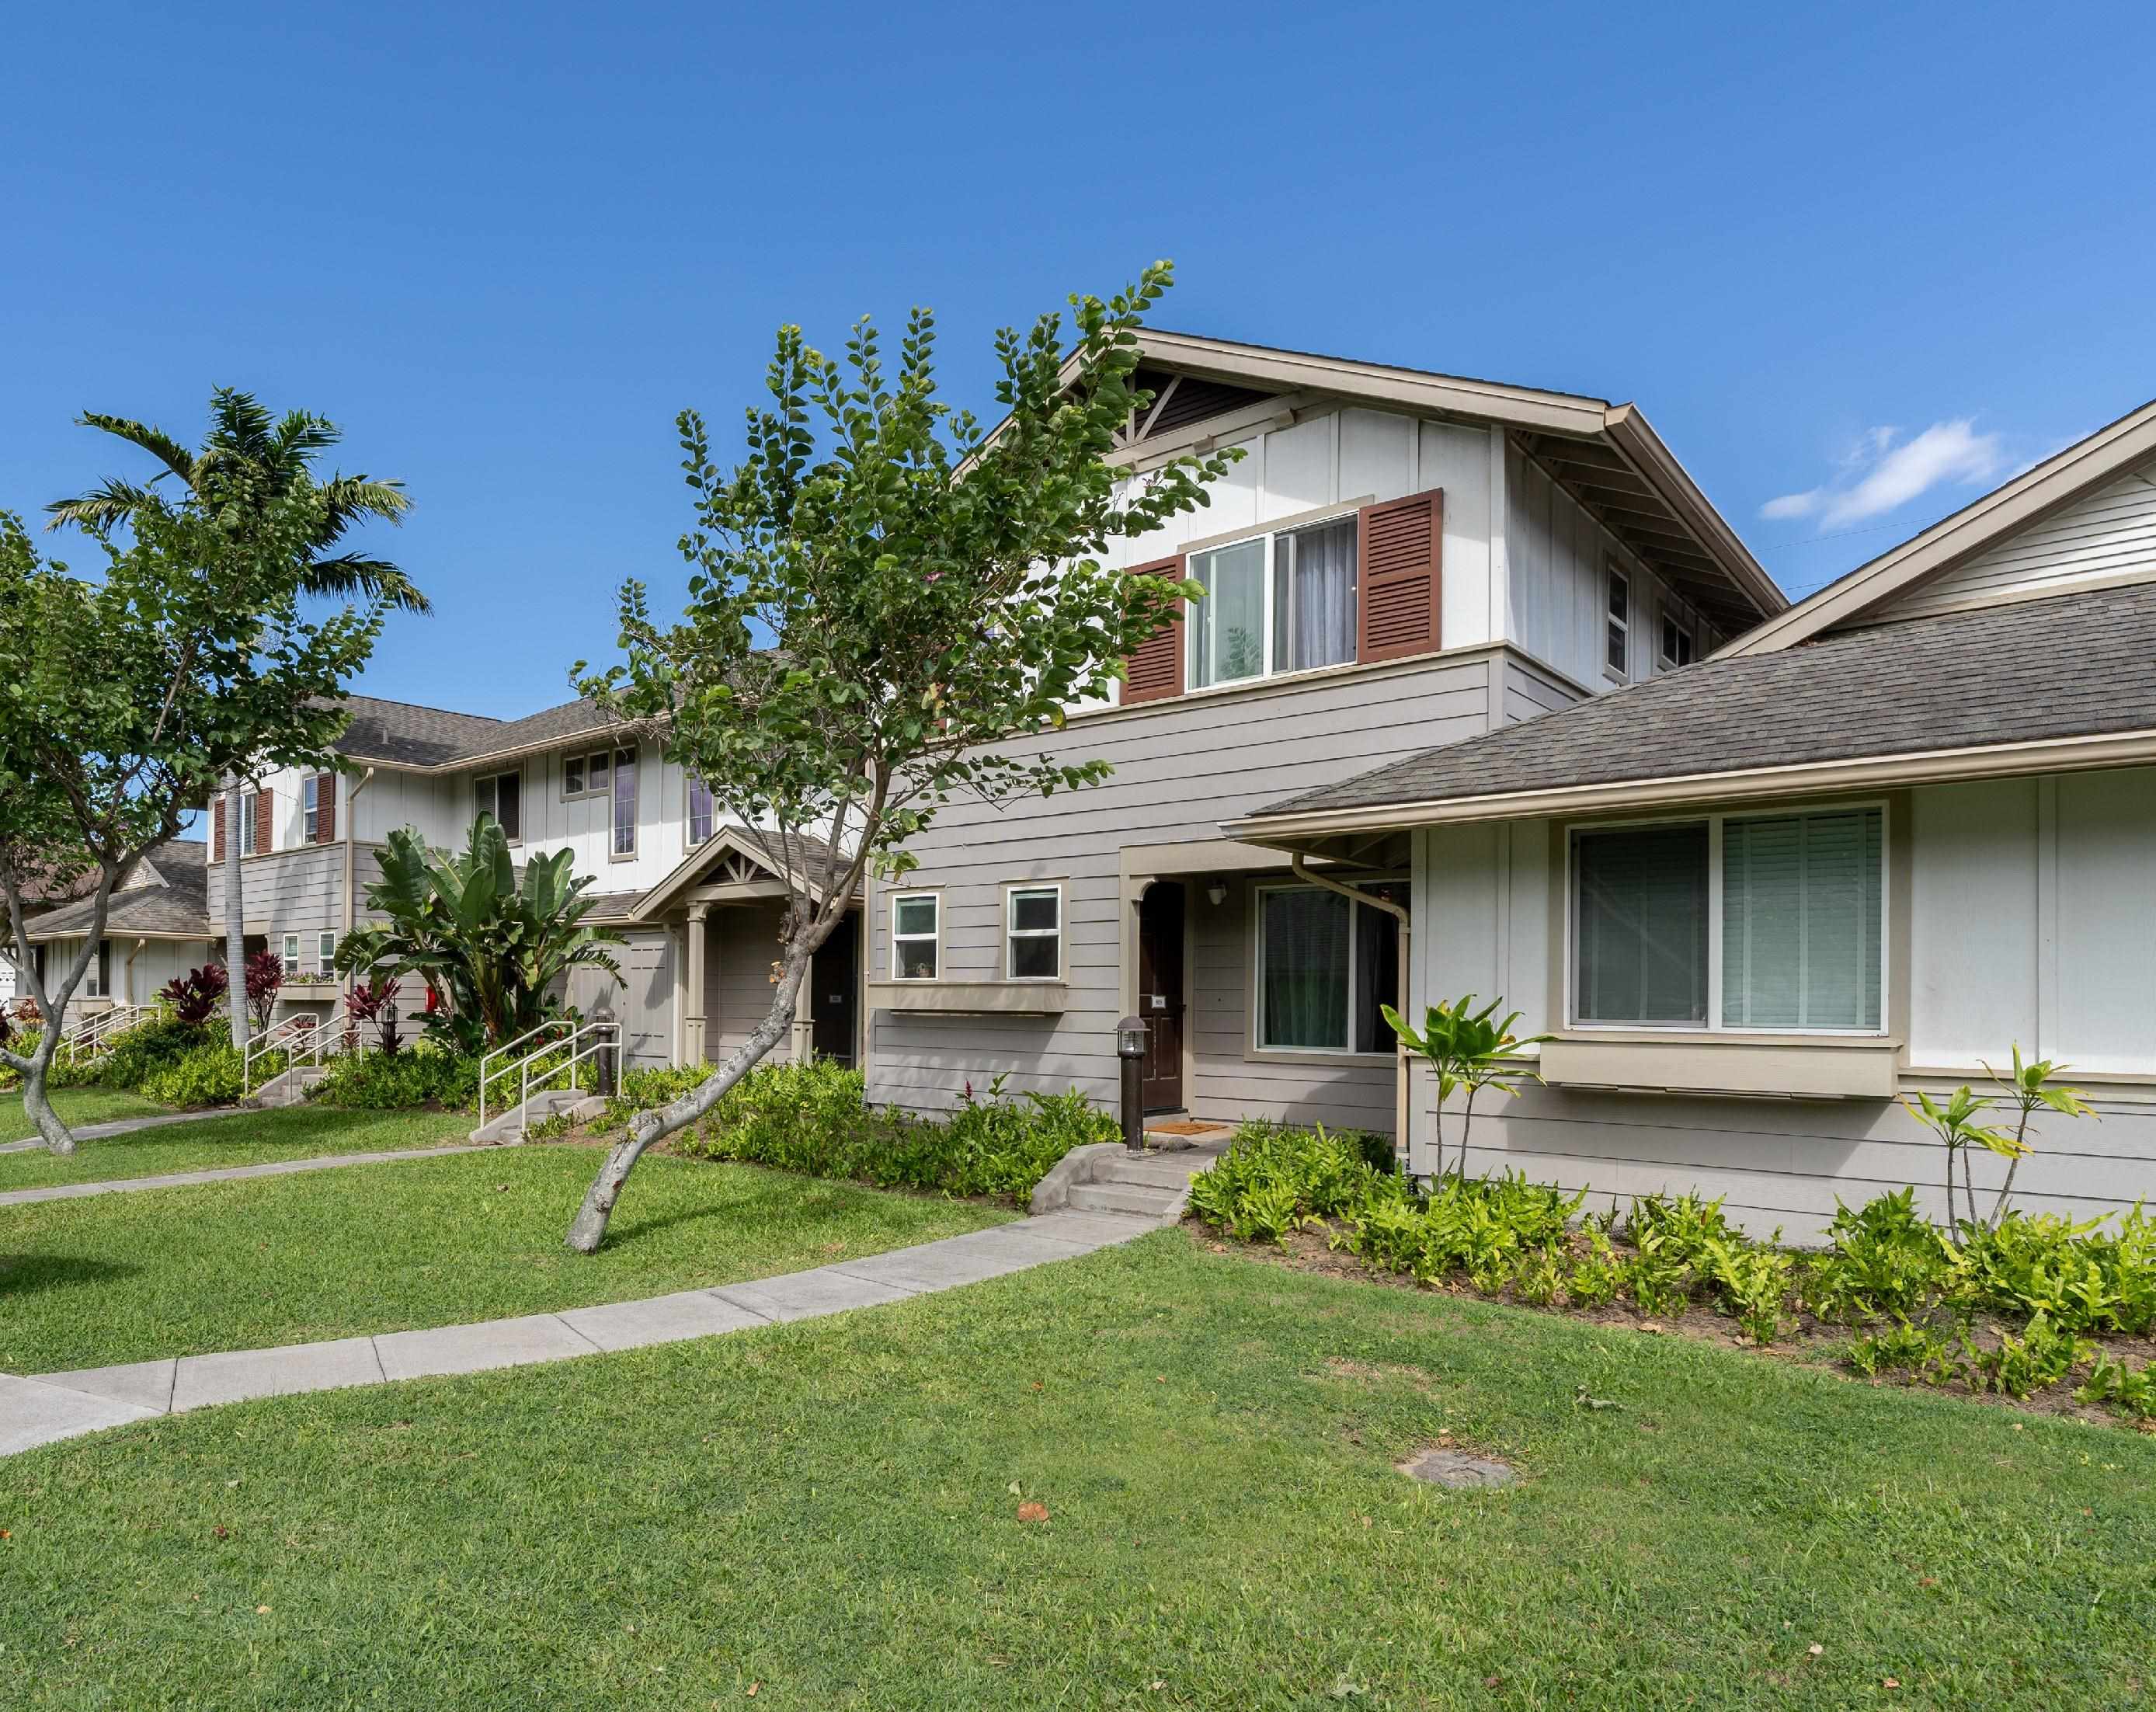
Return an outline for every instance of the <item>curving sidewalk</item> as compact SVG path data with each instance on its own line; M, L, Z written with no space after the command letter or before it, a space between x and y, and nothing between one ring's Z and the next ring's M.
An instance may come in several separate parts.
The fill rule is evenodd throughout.
M252 1113L259 1116L259 1108L243 1105L188 1112L180 1112L103 1122L74 1128L72 1132L78 1141L105 1139L171 1124L199 1123ZM46 1145L40 1137L33 1136L0 1144L0 1154L30 1151Z
M24 1377L0 1374L0 1456L125 1423L235 1401L569 1360L641 1346L675 1342L902 1301L1117 1246L1173 1222L1182 1213L1179 1197L1168 1216L1067 1210L872 1257L748 1283L534 1315L255 1350L216 1353ZM206 1176L259 1174L279 1167L262 1167Z
M239 1166L210 1168L145 1176L49 1185L0 1192L0 1207L168 1187L267 1177L352 1165L437 1158L469 1152L493 1150L494 1144L454 1144L436 1147L317 1155Z

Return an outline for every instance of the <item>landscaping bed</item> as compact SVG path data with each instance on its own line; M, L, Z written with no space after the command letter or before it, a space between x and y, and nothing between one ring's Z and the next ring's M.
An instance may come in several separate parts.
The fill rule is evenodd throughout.
M243 1404L46 1447L0 1465L4 1668L25 1707L598 1705L628 1707L1584 1707L2113 1706L2143 1703L2156 1601L2156 1443L1842 1381L1822 1371L1433 1293L1382 1289L1209 1253L1169 1231L1116 1251L884 1308L542 1368ZM1393 1465L1447 1436L1520 1471L1506 1490L1452 1493L1401 1477Z
M1302 1269L1433 1288L1660 1333L1673 1332L1841 1368L1867 1378L2156 1430L2156 1226L2138 1207L2123 1217L2082 1222L2015 1213L1943 1233L1922 1219L1907 1190L1837 1211L1825 1248L1801 1253L1748 1240L1723 1218L1721 1202L1686 1195L1637 1197L1625 1215L1583 1213L1584 1197L1512 1177L1476 1181L1451 1176L1419 1190L1374 1163L1359 1136L1251 1123L1191 1189L1191 1212L1216 1231Z

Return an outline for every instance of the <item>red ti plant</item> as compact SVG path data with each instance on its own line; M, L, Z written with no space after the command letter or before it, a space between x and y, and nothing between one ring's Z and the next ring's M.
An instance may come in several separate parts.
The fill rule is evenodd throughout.
M355 985L346 998L346 1010L355 1022L371 1022L377 1027L378 1044L385 1055L393 1056L398 1051L398 1019L395 1003L401 985L396 980L377 977L371 977L364 985Z
M172 1008L180 1022L193 1025L205 1022L215 1011L228 990L228 977L222 965L212 963L194 969L183 976L176 977L159 990L158 998Z
M249 954L245 960L244 974L246 1000L258 1031L267 1028L284 979L283 960L274 952L266 949Z

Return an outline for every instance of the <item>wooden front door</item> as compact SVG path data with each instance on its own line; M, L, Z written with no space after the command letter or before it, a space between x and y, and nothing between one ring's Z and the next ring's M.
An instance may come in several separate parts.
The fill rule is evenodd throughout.
M1184 1108L1183 1075L1185 892L1181 882L1155 882L1139 903L1138 1015L1147 1024L1147 1047L1144 1072L1143 1104L1147 1113L1178 1111Z
M857 915L849 914L839 921L824 945L816 951L804 999L813 1025L813 1047L816 1055L852 1067L856 1062L859 923Z

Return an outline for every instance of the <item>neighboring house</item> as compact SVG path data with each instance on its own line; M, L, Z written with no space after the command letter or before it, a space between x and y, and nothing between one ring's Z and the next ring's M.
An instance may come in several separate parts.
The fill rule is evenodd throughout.
M2156 404L2067 449L1681 673L1277 801L1224 830L1278 850L1341 857L1383 842L1412 850L1414 1005L1474 991L1522 1011L1522 1031L1556 1036L1539 1054L1544 1086L1477 1113L1470 1171L1516 1170L1604 1196L1693 1188L1727 1199L1753 1227L1814 1236L1835 1207L1913 1181L1938 1213L1943 1155L1896 1097L1981 1078L2012 1050L2066 1062L2102 1121L2046 1119L2015 1185L2020 1205L2085 1217L2156 1192ZM1412 1157L1430 1169L1430 1090L1418 1077ZM2004 1165L1978 1152L1980 1199Z
M1157 397L1113 455L1135 481L1175 453L1218 445L1245 451L1197 511L1120 553L1122 568L1197 579L1210 594L1132 660L1115 705L1075 710L1067 727L1014 749L1114 763L1103 785L995 810L955 803L910 845L919 871L870 890L869 1098L933 1110L1004 1072L1014 1091L1079 1088L1106 1104L1116 1100L1116 1024L1134 1011L1150 1025L1144 1098L1150 1110L1397 1128L1399 1077L1378 1005L1400 996L1396 918L1291 873L1286 854L1224 837L1219 824L1392 758L1458 742L1691 663L1786 605L1774 584L1632 405L1169 333L1142 332L1141 383ZM1397 904L1409 901L1410 835L1382 829L1327 849L1326 871Z
M148 1004L168 981L222 954L209 940L206 906L205 845L177 839L157 846L142 857L126 887L110 895L100 949L68 1006L69 1021L110 1006ZM47 979L57 975L79 952L93 913L90 900L81 898L38 914L27 923L28 935Z
M512 722L357 696L348 698L352 719L336 747L349 771L317 774L279 769L245 784L241 807L243 890L247 935L285 959L280 1015L305 1009L327 1014L341 995L333 962L340 939L367 917L365 888L379 873L374 858L393 829L413 826L433 846L461 851L479 812L494 815L523 856L572 849L577 874L597 877L598 905L588 921L618 928L628 942L615 951L623 980L579 974L571 997L588 1010L604 1002L622 1022L629 1062L658 1066L718 1056L742 1040L767 1012L783 887L753 842L716 819L712 800L650 741L625 740L609 716L581 699ZM856 937L850 918L816 964L816 980L783 1058L806 1046L850 1062L858 1056ZM224 815L214 801L205 927L221 943L225 879Z

